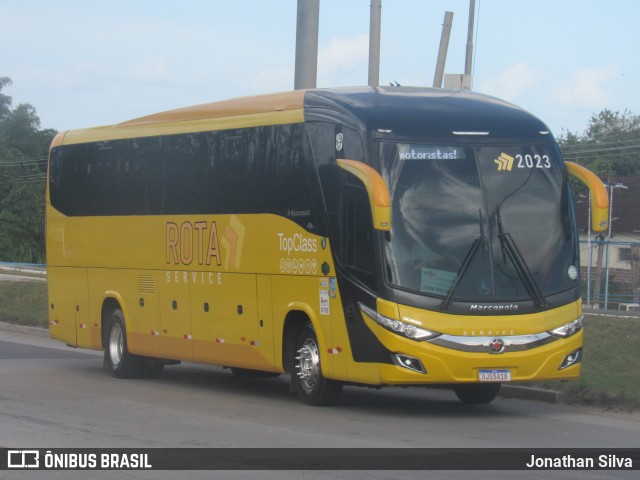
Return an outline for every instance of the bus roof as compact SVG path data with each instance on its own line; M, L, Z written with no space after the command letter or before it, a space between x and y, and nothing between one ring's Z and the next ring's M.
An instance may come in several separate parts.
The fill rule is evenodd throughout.
M504 101L477 93L418 87L353 87L347 88L303 90L239 98L176 109L138 118L114 125L70 131L55 137L53 145L68 144L215 130L224 130L274 124L298 123L307 120L332 120L357 128L372 130L391 130L397 135L437 138L451 137L453 132L489 132L491 137L508 138L530 138L548 129L542 122L518 107Z
M54 144L68 144L173 134L249 127L262 125L298 123L303 121L303 102L305 90L238 98L176 109L134 119L114 125L68 131L54 139Z
M321 120L327 118L327 110L337 120L348 125L350 119L355 120L356 125L374 134L380 130L396 136L436 139L475 137L472 133L482 133L482 138L517 139L550 138L549 128L534 116L517 106L494 97L467 91L414 87L358 87L332 90L308 90L305 97L305 120Z

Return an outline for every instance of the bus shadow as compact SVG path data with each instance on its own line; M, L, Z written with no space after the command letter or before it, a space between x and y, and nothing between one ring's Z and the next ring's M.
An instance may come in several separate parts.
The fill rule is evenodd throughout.
M341 397L331 409L342 413L355 412L403 418L452 416L458 418L471 417L505 417L510 412L502 406L499 399L487 405L469 405L461 403L451 389L416 387L402 388L398 387L374 388L345 385ZM211 391L228 396L241 396L241 400L267 402L283 402L289 408L317 408L304 405L295 393L290 393L290 380L288 374L275 378L247 378L234 376L230 370L215 366L185 363L178 366L167 366L161 377L154 379L140 379L134 381L153 382L164 387L173 387L207 393ZM103 375L110 375L105 370Z

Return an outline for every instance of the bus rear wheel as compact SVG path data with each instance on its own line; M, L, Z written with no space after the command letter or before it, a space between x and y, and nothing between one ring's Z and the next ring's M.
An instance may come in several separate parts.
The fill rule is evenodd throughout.
M119 378L134 378L138 377L142 374L144 363L142 358L130 353L128 349L124 317L121 310L117 309L111 314L107 322L104 356L104 364L111 372L114 377Z
M307 324L302 330L297 341L293 360L294 370L291 374L294 385L300 398L307 404L315 406L324 406L334 404L339 398L342 388L342 383L328 379L323 376L320 362L320 352L317 337L311 325Z
M460 401L466 404L486 404L492 402L499 392L501 384L499 383L487 383L485 384L465 384L454 386L454 392Z

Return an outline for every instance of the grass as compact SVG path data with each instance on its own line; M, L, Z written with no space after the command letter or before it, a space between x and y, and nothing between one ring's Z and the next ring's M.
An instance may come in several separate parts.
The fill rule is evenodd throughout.
M568 382L537 382L536 385L562 392L561 401L629 409L640 409L640 375L637 370L640 360L640 318L623 318L587 315L584 322L585 333L584 356L581 378ZM47 317L47 282L0 282L0 321L5 322L47 328L48 324Z
M584 322L584 355L581 378L568 382L541 383L542 386L563 392L563 400L569 402L577 402L585 404L626 407L633 409L640 409L640 376L636 366L640 364L640 318L627 318L587 315Z
M47 283L42 281L34 282L18 282L2 281L0 284L0 321L10 323L46 328L48 327L47 292Z

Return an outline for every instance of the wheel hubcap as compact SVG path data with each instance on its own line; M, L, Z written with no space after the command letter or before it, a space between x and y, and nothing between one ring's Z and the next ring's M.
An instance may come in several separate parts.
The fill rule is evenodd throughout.
M114 323L112 327L110 332L109 343L109 350L111 362L114 368L118 367L122 359L124 345L123 344L123 335L122 330L119 324Z
M306 339L301 348L297 351L298 355L296 358L297 363L295 368L298 370L297 375L304 390L308 392L314 388L320 372L320 359L317 344L311 339Z

